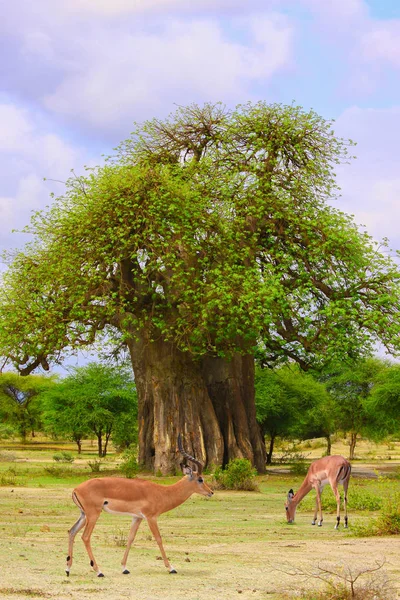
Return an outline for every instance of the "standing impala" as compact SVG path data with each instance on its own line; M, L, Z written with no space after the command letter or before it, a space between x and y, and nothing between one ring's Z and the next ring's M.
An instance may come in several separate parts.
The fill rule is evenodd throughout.
M184 457L184 461L181 465L182 471L185 476L177 483L167 486L160 485L147 480L106 477L88 480L77 486L72 493L72 499L80 509L81 513L80 517L69 531L69 553L67 560L66 572L68 577L71 568L73 557L73 545L76 534L85 526L82 538L89 556L91 566L97 573L98 577L104 577L95 559L91 548L90 541L93 530L102 510L114 514L131 515L133 519L122 564L122 574L129 574L126 565L130 549L142 520L147 520L150 529L159 546L165 566L171 574L177 572L170 563L165 553L157 523L158 516L180 505L188 499L194 492L209 497L213 496L213 491L208 487L201 476L203 467L201 463L184 451L180 435L178 435L178 446L181 453ZM187 466L186 461L193 463L194 468Z
M285 502L286 515L288 523L293 523L297 506L304 497L314 488L316 491L316 506L312 525L315 525L319 508L320 518L318 522L318 526L322 526L323 519L322 515L321 494L324 486L329 483L336 498L337 504L337 513L335 529L338 529L340 522L340 496L337 485L342 484L344 489L345 528L348 528L347 505L347 493L351 471L351 465L344 457L337 455L333 456L327 456L313 462L310 466L307 474L302 484L295 495L292 489L288 493L286 504Z

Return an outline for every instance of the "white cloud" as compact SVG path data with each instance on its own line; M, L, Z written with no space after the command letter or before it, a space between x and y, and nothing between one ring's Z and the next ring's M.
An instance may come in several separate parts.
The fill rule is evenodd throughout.
M69 144L36 114L9 103L0 105L0 250L23 243L24 236L13 235L10 231L14 228L20 229L29 222L31 212L44 207L49 203L51 190L62 194L62 184L44 181L44 177L65 181L69 176L71 168L76 168L79 173L87 155L83 149Z
M174 102L181 104L206 100L241 101L249 98L248 83L253 80L265 82L276 73L290 64L292 35L292 29L287 20L276 15L249 18L242 22L242 31L249 38L247 42L230 41L217 23L209 20L183 21L169 20L159 33L133 33L121 32L116 36L113 30L97 29L95 34L81 41L74 54L75 68L64 73L63 79L54 92L47 95L44 101L49 110L74 118L93 127L109 128L122 131L135 120L140 120L151 115L169 112Z
M379 240L388 236L393 248L400 249L400 181L398 165L398 141L400 134L400 106L389 109L364 109L356 107L349 108L338 118L335 124L336 132L344 137L354 139L358 144L353 151L357 158L350 166L342 166L338 172L338 181L342 188L342 197L337 204L344 211L355 215L356 222L365 225L369 233Z

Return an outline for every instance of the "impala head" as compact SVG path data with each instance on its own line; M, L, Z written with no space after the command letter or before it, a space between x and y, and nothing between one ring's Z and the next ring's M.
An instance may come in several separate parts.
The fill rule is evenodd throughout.
M289 523L293 523L294 521L296 509L296 505L292 501L295 494L294 495L293 489L290 489L288 493L286 503L285 501L285 506L287 522Z
M184 460L181 464L181 468L184 475L192 482L194 487L193 492L202 495L209 497L213 496L213 492L210 487L206 484L202 475L203 465L193 457L187 453L184 449L182 443L181 436L179 433L178 438L178 446L180 451L184 458ZM195 466L193 467L187 466L187 461L191 462Z

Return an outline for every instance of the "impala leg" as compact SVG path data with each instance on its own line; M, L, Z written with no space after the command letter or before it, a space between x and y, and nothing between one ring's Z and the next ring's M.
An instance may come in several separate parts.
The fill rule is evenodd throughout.
M315 509L313 519L311 524L314 525L316 524L318 511L318 501L316 496Z
M337 513L335 529L337 529L339 528L340 520L340 500L341 502L340 495L337 485L332 485L332 490L336 498L337 506Z
M345 514L344 521L345 522L344 527L347 528L348 528L348 524L347 505L347 493L349 482L348 478L343 484L344 492L344 510Z
M153 535L156 540L160 550L164 563L166 567L170 573L176 573L176 571L170 563L166 555L165 551L163 547L161 536L159 530L156 519L149 519L148 517L147 521L150 529Z
M86 518L85 514L81 509L81 515L79 518L69 531L69 540L67 562L66 568L65 570L68 577L69 575L72 564L73 558L73 548L74 540L76 535L84 526L86 522Z
M322 526L323 519L322 512L321 493L321 487L318 485L315 486L316 494L316 500L319 512L320 518L318 522L318 526Z
M98 519L100 514L100 512L94 516L90 519L87 517L86 525L82 537L82 539L85 545L88 555L90 559L90 565L97 573L98 577L104 577L103 573L101 572L95 559L91 548L90 541L93 530Z
M124 555L122 562L123 574L129 574L129 570L126 569L126 565L130 549L132 544L134 540L139 527L143 519L139 517L134 517L133 520L128 538L127 546Z

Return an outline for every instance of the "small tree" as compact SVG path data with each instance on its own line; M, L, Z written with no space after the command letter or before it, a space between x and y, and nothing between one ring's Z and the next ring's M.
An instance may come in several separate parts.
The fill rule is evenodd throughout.
M334 411L337 428L350 435L350 451L349 456L350 460L354 459L357 440L361 434L370 432L375 422L375 417L367 408L369 398L380 373L388 367L388 362L377 358L369 358L342 365L336 365L322 375L328 389L333 399L335 407Z
M373 429L369 432L371 437L378 439L394 433L398 434L400 430L400 365L396 364L390 366L379 373L373 388L365 403L365 409L368 415L374 424Z
M49 431L59 435L67 435L76 441L80 452L82 437L90 433L96 436L98 444L98 454L100 458L107 455L108 444L116 422L120 418L129 414L137 415L137 402L135 385L132 379L124 369L93 363L86 366L73 369L72 374L67 377L58 385L47 393L43 403L44 409L44 419Z
M322 436L329 438L333 427L333 422L326 407L329 401L325 387L309 374L303 373L295 364L274 370L257 368L255 380L257 419L260 425L263 435L269 437L269 448L267 452L267 464L271 464L274 445L276 437L304 439L309 437Z
M7 372L0 374L0 419L4 422L15 427L23 441L30 432L33 438L36 430L41 427L41 412L40 397L55 384L54 378L38 375L30 375L26 377L21 377L18 373Z

